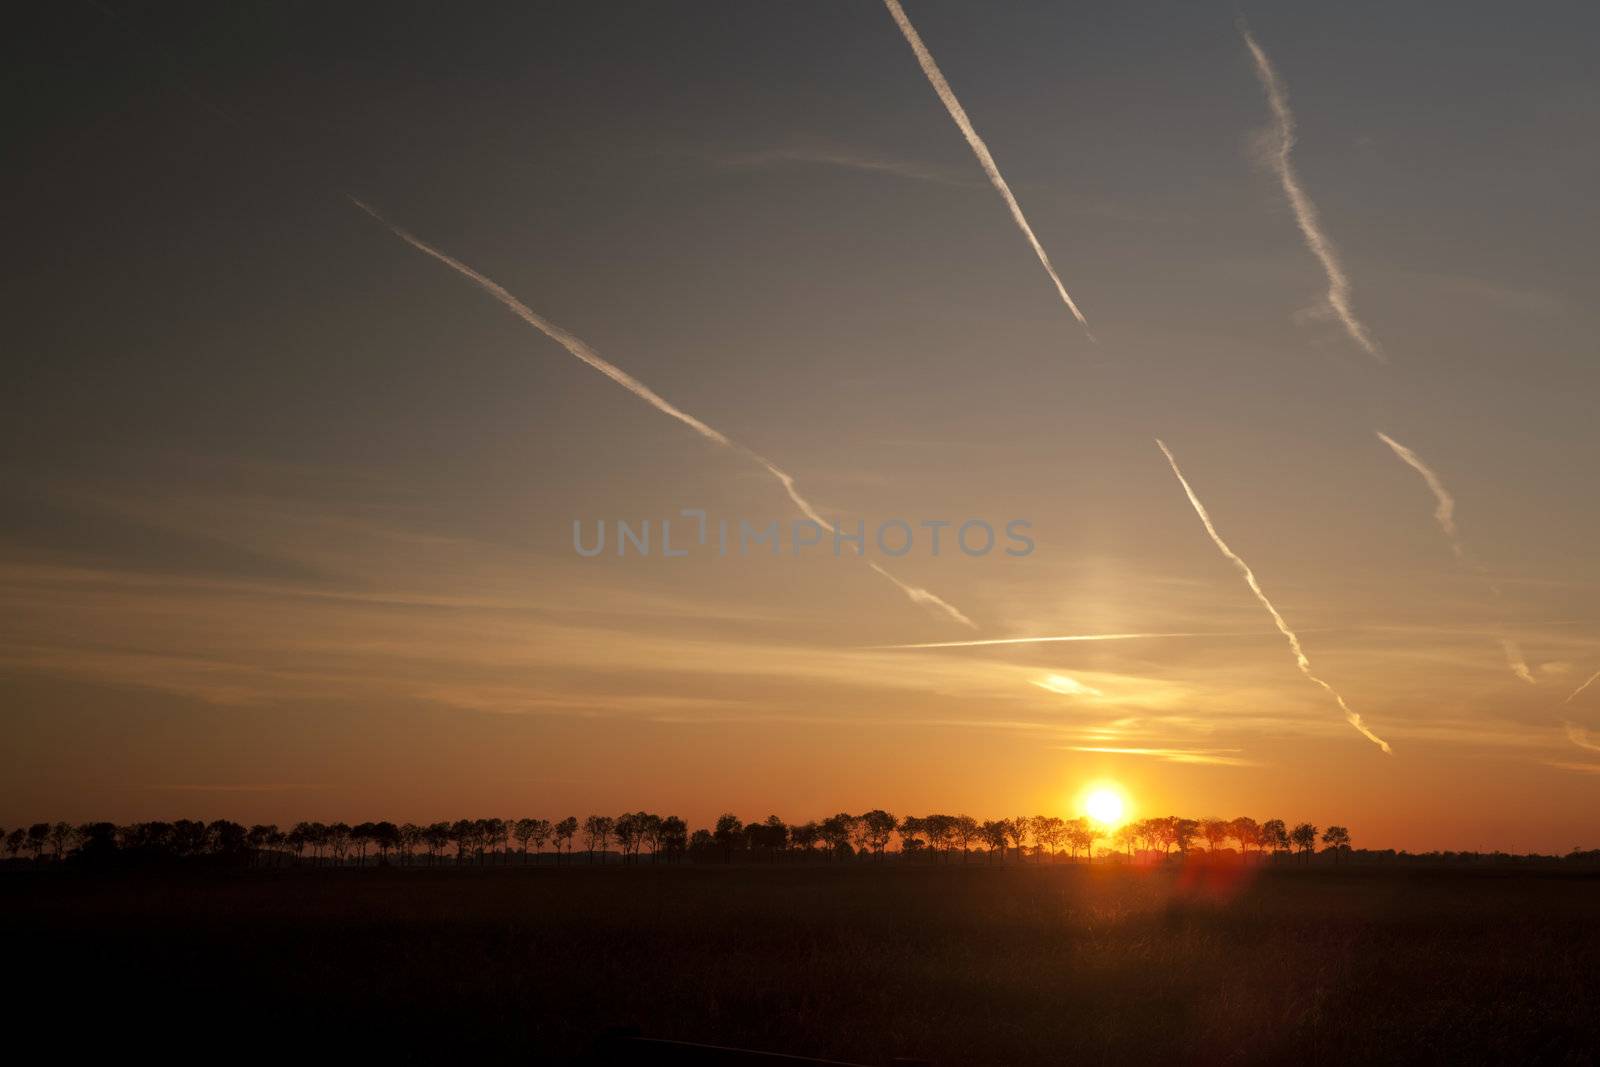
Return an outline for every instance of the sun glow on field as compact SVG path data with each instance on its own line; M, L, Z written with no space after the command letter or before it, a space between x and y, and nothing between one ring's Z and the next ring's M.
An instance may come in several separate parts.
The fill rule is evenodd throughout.
M1082 813L1104 828L1114 828L1121 825L1126 819L1129 806L1125 795L1119 786L1102 783L1090 787L1083 794L1079 803Z

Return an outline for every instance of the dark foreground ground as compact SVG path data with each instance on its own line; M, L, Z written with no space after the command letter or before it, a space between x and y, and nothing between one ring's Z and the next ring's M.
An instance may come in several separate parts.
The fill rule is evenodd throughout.
M937 868L857 865L463 870L186 871L106 875L48 871L0 876L0 949L20 986L3 999L12 1039L31 1033L64 1050L157 1048L169 1059L348 1052L498 1054L515 1063L581 1058L608 1027L635 1027L652 1036L883 1064L900 1055L939 1065L1198 1062L1594 1062L1600 1048L1600 878L1593 873L1344 869L1240 874L955 864Z

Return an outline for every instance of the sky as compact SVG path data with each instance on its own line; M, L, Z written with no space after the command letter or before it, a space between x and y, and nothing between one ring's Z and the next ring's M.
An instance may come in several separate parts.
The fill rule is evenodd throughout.
M1283 132L1230 4L982 5L909 0L905 9L1089 327L1075 320L883 4L257 5L240 10L106 1L36 11L9 42L11 163L3 171L8 387L0 396L0 825L59 819L413 820L653 810L707 823L723 810L800 820L846 811L1068 814L1086 782L1120 783L1138 814L1240 815L1349 825L1358 846L1561 851L1600 844L1600 684L1573 695L1600 666L1594 242L1600 80L1590 55L1600 11L1563 3L1510 17L1501 5L1246 5L1249 33L1276 73L1295 124L1288 172L1313 209L1370 350L1329 305L1330 282L1275 161ZM660 555L660 522L688 535L683 509L786 531L782 553ZM792 490L827 523L869 530L866 557L789 545ZM1309 672L1193 508L1156 438L1304 650ZM898 517L919 531L904 557L877 552L870 531ZM969 557L947 540L971 518L997 529L996 550ZM653 554L615 554L616 521L654 523ZM579 357L562 336L724 440L711 438ZM553 334L391 227L493 281ZM1413 451L1454 501L1445 524L1430 484L1377 434ZM1129 633L1119 639L926 648L886 646ZM601 556L574 549L602 520L614 536ZM1026 521L1032 552L1006 555L1009 521ZM1393 752L1351 729L1335 695ZM936 557L921 522L950 521Z

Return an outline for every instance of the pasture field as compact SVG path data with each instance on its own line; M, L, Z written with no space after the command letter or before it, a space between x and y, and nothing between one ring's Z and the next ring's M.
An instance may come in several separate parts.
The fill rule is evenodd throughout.
M105 874L56 870L0 875L0 935L20 986L6 998L13 1031L52 1035L77 1047L256 1052L490 1053L526 1062L582 1062L598 1035L621 1026L659 1037L878 1064L906 1056L938 1065L1201 1062L1593 1062L1600 1051L1600 875L1592 871L1402 868L1138 869L1076 865L845 863L470 869L182 870Z

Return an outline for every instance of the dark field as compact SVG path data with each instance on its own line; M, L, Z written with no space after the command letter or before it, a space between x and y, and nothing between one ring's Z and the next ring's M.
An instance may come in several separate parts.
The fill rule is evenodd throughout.
M22 1029L83 1047L157 1047L169 1054L294 1055L296 1050L505 1052L519 1061L580 1058L607 1027L635 1026L648 1035L877 1063L905 1055L939 1065L1303 1061L1593 1062L1600 1047L1600 878L1592 873L1477 870L1275 869L1239 883L1236 873L975 865L843 865L465 870L186 871L95 876L68 872L9 873L0 878L4 950L25 986L6 996L7 1016Z

